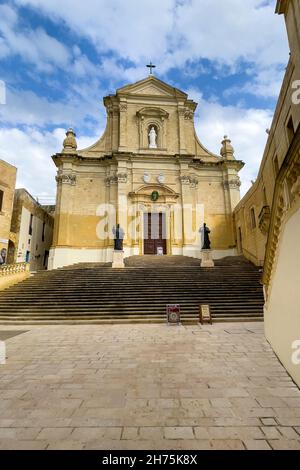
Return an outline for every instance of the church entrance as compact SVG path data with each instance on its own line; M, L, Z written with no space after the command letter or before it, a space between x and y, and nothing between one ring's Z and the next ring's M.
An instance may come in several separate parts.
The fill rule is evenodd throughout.
M166 240L167 236L166 227L166 214L162 213L144 213L144 254L148 255L167 254L167 245Z

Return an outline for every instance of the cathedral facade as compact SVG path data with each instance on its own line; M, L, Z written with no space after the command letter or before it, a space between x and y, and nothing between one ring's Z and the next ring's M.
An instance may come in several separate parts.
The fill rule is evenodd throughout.
M240 181L238 174L244 163L235 159L233 147L226 136L223 141L220 156L209 152L200 142L195 132L194 116L197 105L186 94L151 75L145 79L117 90L115 95L110 95L104 98L107 115L106 129L101 139L89 148L78 150L74 131L69 129L61 152L52 157L57 168L57 197L53 245L50 252L49 263L50 269L82 262L112 262L114 246L113 228L119 223L124 233L124 256L155 254L182 255L201 258L201 236L199 230L205 221L211 232L213 259L236 254L236 244L232 213L240 199Z

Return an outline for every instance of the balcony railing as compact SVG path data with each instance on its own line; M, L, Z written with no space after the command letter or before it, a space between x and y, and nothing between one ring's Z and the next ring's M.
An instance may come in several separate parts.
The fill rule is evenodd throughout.
M0 276L8 276L24 272L29 271L29 263L23 262L22 263L10 264L0 266Z

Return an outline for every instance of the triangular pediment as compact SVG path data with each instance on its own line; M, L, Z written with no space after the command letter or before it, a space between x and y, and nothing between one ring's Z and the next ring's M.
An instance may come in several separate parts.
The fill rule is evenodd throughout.
M173 87L162 81L153 76L150 76L145 79L130 85L124 87L117 90L117 95L152 96L158 96L171 98L174 97L178 97L183 99L187 99L187 94L178 89Z

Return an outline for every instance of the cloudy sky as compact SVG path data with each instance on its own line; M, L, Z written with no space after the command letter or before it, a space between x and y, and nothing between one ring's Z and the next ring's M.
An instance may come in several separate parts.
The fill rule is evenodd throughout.
M151 59L157 66L155 73L157 77L185 91L199 103L196 119L197 132L204 145L218 154L223 134L229 134L236 150L236 157L246 162L246 167L241 173L243 194L256 176L267 137L266 130L270 126L284 72L288 59L288 46L283 17L274 14L276 0L51 0L0 0L0 79L6 86L6 104L0 104L0 157L19 167L17 187L25 187L35 196L42 196L46 199L55 196L55 168L50 156L61 150L65 129L71 126L76 130L80 148L98 139L105 126L105 114L101 98L119 87L146 77L148 73L145 66Z

